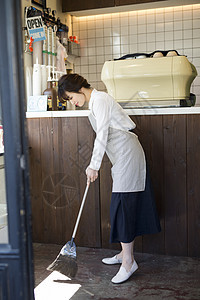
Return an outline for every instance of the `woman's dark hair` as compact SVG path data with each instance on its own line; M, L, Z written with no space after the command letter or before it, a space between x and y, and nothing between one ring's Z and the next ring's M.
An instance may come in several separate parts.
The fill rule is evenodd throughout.
M85 78L82 77L82 76L75 73L72 74L68 74L64 75L59 79L58 84L58 97L61 102L63 102L63 100L68 100L70 99L66 96L66 92L68 92L81 93L79 92L82 87L86 88L90 88L90 85Z

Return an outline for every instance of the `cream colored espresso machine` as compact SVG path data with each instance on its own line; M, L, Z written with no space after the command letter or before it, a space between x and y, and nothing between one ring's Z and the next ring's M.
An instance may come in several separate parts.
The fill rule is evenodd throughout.
M106 61L102 69L101 78L105 85L109 94L125 108L138 107L158 107L181 106L194 106L196 97L195 95L190 93L190 87L197 74L196 68L188 60L186 56L180 55L175 51L169 50L171 51L155 51L150 54L139 54L127 55L119 59L112 61Z

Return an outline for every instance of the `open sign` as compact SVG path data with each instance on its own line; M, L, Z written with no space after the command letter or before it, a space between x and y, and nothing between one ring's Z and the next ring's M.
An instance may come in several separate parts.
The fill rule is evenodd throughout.
M35 17L31 17L26 19L27 28L29 33L29 36L33 38L35 42L43 40L46 40L45 31L43 27L42 17L41 16L37 16Z
M32 29L36 28L43 27L41 16L40 18L36 17L34 18L27 19L27 26L29 30Z

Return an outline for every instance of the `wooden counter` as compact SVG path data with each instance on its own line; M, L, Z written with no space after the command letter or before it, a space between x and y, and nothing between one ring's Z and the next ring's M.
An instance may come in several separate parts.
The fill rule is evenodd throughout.
M137 126L135 131L145 151L150 172L162 228L162 232L155 235L148 235L137 238L135 250L140 252L172 255L195 256L200 257L200 186L199 182L200 176L200 113L185 114L167 114L135 115L131 117ZM45 117L31 117L27 119L30 154L30 165L33 223L33 241L35 242L63 244L70 239L84 191L86 182L85 170L90 161L95 135L86 116L56 117L51 116ZM110 172L111 164L105 154L99 174L99 178L95 183L91 184L75 242L77 246L113 248L118 246L109 244L109 233L110 229L109 216L109 209L111 193L111 179Z

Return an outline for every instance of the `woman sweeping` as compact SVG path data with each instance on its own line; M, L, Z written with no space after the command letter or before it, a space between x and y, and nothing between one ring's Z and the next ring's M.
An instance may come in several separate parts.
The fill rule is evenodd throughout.
M110 258L104 258L102 262L109 265L116 264L121 264L119 271L111 280L114 283L123 283L139 268L134 258L133 250L135 237L146 234L158 233L161 229L150 187L148 175L146 172L146 165L144 152L137 136L132 132L136 126L121 107L111 96L104 92L98 91L90 86L86 79L77 74L68 74L61 77L58 83L58 96L60 100L68 100L77 106L82 107L87 101L90 111L89 120L96 134L91 160L89 165L86 170L87 180L93 183L97 178L105 151L113 165L111 170L113 183L110 210L110 220L111 224L110 243L120 242L122 248L121 252L115 256Z

